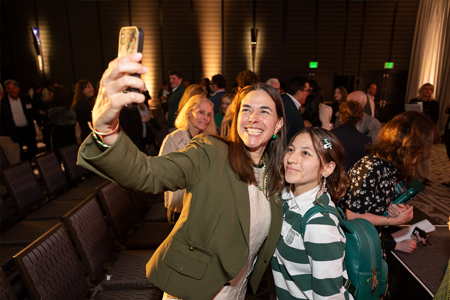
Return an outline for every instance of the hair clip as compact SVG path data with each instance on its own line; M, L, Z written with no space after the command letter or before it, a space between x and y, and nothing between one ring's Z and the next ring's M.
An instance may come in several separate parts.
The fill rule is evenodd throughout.
M324 148L327 149L332 149L332 144L331 143L326 140L328 139L324 139L325 143Z

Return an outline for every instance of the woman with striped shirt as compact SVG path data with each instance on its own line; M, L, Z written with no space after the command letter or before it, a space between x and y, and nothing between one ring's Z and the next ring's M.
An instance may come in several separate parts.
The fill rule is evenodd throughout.
M339 225L339 221L334 215L318 213L313 215L306 224L303 238L300 229L302 218L306 212L315 205L327 204L331 206L345 193L348 177L343 166L344 150L338 139L332 134L323 129L317 128L306 128L300 132L292 139L284 157L284 167L280 167L280 173L290 185L282 190L283 208L284 213L282 231L277 247L271 262L276 290L278 299L354 299L343 286L347 275L344 262L346 238Z

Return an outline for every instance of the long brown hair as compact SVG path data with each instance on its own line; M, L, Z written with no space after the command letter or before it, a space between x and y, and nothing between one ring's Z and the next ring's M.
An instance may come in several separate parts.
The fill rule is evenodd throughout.
M440 135L436 127L431 119L422 113L415 111L406 111L396 116L381 129L376 142L370 149L371 153L379 158L392 164L402 172L397 179L402 179L406 177L411 167L415 164L415 160L419 161L429 159L431 156L432 145L440 142Z
M75 90L75 92L73 100L72 107L75 107L80 100L84 100L92 107L94 106L95 102L95 97L88 98L84 93L83 90L90 84L93 86L91 82L88 80L79 80L77 84Z
M349 177L343 165L345 155L345 151L339 139L335 135L324 129L316 127L305 128L297 133L291 140L291 145L296 137L301 134L308 134L311 139L314 150L317 154L320 162L319 169L320 170L327 164L331 162L335 163L334 171L326 178L326 184L327 192L330 196L333 202L337 203L341 197L345 194L349 184ZM284 182L285 173L283 161L280 165L279 170L280 176ZM324 178L318 171L318 182L322 187ZM284 184L278 187L278 193L280 193L284 187ZM329 144L332 147L328 147Z
M231 129L228 138L229 151L228 156L231 167L239 179L249 184L258 184L254 174L253 163L249 151L239 136L237 127L238 117L241 107L242 100L250 92L260 90L264 91L271 97L275 104L277 119L283 119L283 125L277 134L276 139L271 139L265 149L264 153L268 155L267 167L264 176L267 172L267 186L265 192L266 196L272 195L276 193L278 187L282 181L278 171L278 166L282 161L285 145L286 135L284 109L280 94L271 86L263 83L259 83L242 88L233 101L236 108L236 113L234 114Z

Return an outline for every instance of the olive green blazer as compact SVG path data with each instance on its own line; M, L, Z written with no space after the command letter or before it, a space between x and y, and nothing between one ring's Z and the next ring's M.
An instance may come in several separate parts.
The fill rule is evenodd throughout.
M81 146L78 158L78 164L114 181L129 190L151 193L161 193L167 190L187 189L183 201L183 209L175 228L163 243L158 248L146 266L147 276L155 285L169 294L186 300L193 299L212 299L222 286L239 274L249 255L250 206L249 202L248 185L237 178L228 161L228 147L224 142L209 136L197 136L182 150L159 157L148 157L138 149L121 130L118 139L108 150L102 152L93 137L89 136ZM280 235L282 223L282 205L270 197L271 209L271 223L269 235L259 252L250 280L253 291L256 291L272 256Z

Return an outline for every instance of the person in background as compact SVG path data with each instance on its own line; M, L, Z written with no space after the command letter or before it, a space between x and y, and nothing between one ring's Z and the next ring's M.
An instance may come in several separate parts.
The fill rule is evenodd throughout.
M60 161L61 160L58 148L74 143L76 143L75 127L77 122L76 113L72 107L72 99L70 98L69 91L64 87L59 85L55 85L52 99L49 103L48 114L48 124L51 129L51 141L52 149L56 154Z
M214 104L202 94L203 95L195 95L190 98L182 108L175 121L176 130L166 136L160 149L159 156L163 156L169 153L181 150L189 143L192 138L200 134L207 134L209 135L216 134L216 125L213 119L213 110ZM169 224L172 228L178 220L183 207L183 199L185 191L184 189L173 191L166 191L164 194L165 207L167 208L167 216Z
M381 123L377 119L370 116L366 113L364 113L362 120L356 124L356 128L363 134L368 136L372 139L372 143L376 143L378 135L381 129ZM367 101L367 97L365 93L361 91L356 91L349 94L346 101L352 100L356 101L365 107Z
M43 103L44 103L41 97L42 89L38 82L33 82L32 81L30 90L28 92L33 101L33 104L36 110L39 112L42 108Z
M15 125L14 120L8 105L1 101L0 120L0 145L8 161L9 165L13 165L20 162L20 153L19 138L17 129ZM2 86L0 83L0 99L3 99L4 91ZM2 166L5 164L2 162Z
M231 104L235 96L236 95L231 93L227 93L223 95L220 106L220 113L219 113L214 116L215 122L217 126L220 130L221 127L221 124L224 117L228 108Z
M436 126L439 118L439 112L440 108L439 106L439 102L435 100L433 93L434 93L434 87L431 83L427 83L422 85L419 89L417 98L414 98L409 101L411 103L422 103L423 109L423 113L431 119ZM420 162L416 166L415 171L415 175L422 181L424 185L431 185L431 160L425 160Z
M176 117L176 113L178 109L180 101L185 90L185 88L182 83L183 81L183 75L179 70L174 70L169 72L171 91L171 93L168 99L168 110L167 117L169 129L169 132L176 130L174 126L174 122Z
M441 140L435 124L426 116L416 111L407 111L396 116L381 129L377 141L370 149L368 154L360 160L349 170L350 184L346 194L340 201L341 207L346 211L347 219L364 218L375 226L379 226L379 231L388 231L388 226L406 224L413 219L413 206L392 204L395 196L395 185L402 180L407 178L411 170L417 162L428 159L431 155L432 146ZM400 251L409 253L416 249L416 243L410 239L397 243L389 236L389 238L381 238L382 247L386 254L395 249ZM383 216L386 210L389 216Z
M206 90L207 94L207 98L209 98L211 96L212 92L210 86L210 82L209 78L203 78L203 79L199 84Z
M283 200L284 216L280 239L271 261L271 265L276 289L277 299L354 299L343 284L348 278L344 260L345 256L346 237L339 224L338 218L330 213L323 214L319 212L311 216L303 229L302 219L308 211L316 205L327 205L335 207L335 203L345 194L345 189L348 184L348 177L342 165L344 150L338 139L327 131L321 128L305 128L294 137L287 149L284 158L284 163L279 169L289 186L280 185L280 193Z
M238 109L234 117L228 141L214 136L198 135L182 150L159 157L148 157L137 149L120 129L118 115L123 107L132 103L145 101L141 94L122 93L126 86L142 90L146 89L143 80L132 76L126 84L120 78L126 74L134 73L145 74L149 69L139 63L142 59L142 53L136 53L114 60L104 74L98 100L93 111L94 132L81 146L78 157L78 164L109 178L129 190L156 193L168 190L186 189L180 218L167 238L154 252L146 268L148 279L165 292L164 299L245 299L247 284L256 292L278 241L281 229L282 213L281 204L276 201L275 193L281 180L278 170L284 149L285 138L283 108L279 94L271 87L264 84L249 86L241 90L236 99ZM101 133L100 139L96 132Z
M249 70L246 70L239 73L236 79L237 83L237 92L238 92L245 87L251 85L261 82L257 74ZM232 121L236 112L238 108L235 105L234 100L229 107L222 121L220 134L223 138L227 138L229 132L231 128ZM234 91L231 92L234 93Z
M168 97L169 93L168 88L168 84L164 82L162 87L159 91L158 96L161 101L161 108L163 112L163 116L164 114L165 116L168 111Z
M303 118L304 124L306 128L317 127L322 127L322 123L320 119L318 102L316 101L315 96L311 95L308 95L303 106L304 108L304 112L302 116Z
M333 125L331 122L332 117L333 113L332 112L332 108L324 103L324 95L323 91L320 86L318 86L317 82L314 80L308 80L307 82L309 85L311 90L310 94L314 96L316 101L317 101L319 109L319 117L321 121L323 129L330 130L332 129ZM303 109L302 111L301 109L302 114L304 113Z
M27 94L20 94L20 88L18 82L15 80L9 79L4 82L6 93L1 101L3 103L6 110L6 114L9 114L13 118L15 129L17 132L18 140L20 147L21 160L27 159L31 161L33 157L35 157L38 152L36 138L36 131L34 123L35 120L39 128L41 127L40 119L37 112L32 103L31 97ZM23 146L27 146L27 153L23 152Z
M214 105L214 115L215 115L220 113L221 101L225 93L226 83L225 77L220 74L215 74L217 75L212 76L210 84L210 86L212 94L209 98L211 100Z
M84 141L90 133L91 131L88 125L88 122L92 122L91 112L94 106L96 100L94 97L95 92L92 83L88 80L79 80L75 88L75 93L72 105L76 113L76 115L81 131L81 140Z
M334 128L336 128L340 125L339 122L339 107L341 103L347 101L348 92L347 92L346 88L342 86L338 86L334 91L332 105L333 112L331 122L334 124Z
M370 137L363 134L356 129L355 125L361 121L364 113L364 107L356 101L351 100L342 102L340 106L339 113L342 123L339 127L334 129L331 131L341 142L345 150L345 157L343 164L346 172L358 161L367 155L366 147L372 143L372 141Z
M280 83L278 79L276 78L269 78L271 79L267 80L266 84L271 85L275 90L281 94L280 85Z
M371 83L366 86L366 93L367 101L365 107L365 111L368 115L377 119L379 119L379 116L377 108L376 110L375 100L375 96L377 91L377 87L375 83Z
M47 93L51 92L51 93L53 92L53 88L55 85L55 83L54 82L49 80L45 82L45 87L42 91L42 98L43 102L46 102L51 101L52 97L53 96Z
M201 95L204 97L206 97L206 93L205 88L197 84L192 84L194 85L190 85L184 92L181 98L176 115L178 116L178 115L184 106L191 97L195 95Z
M287 134L286 139L286 144L288 144L294 135L305 127L303 119L300 110L301 106L305 103L307 97L311 92L309 85L305 77L300 76L296 76L290 78L286 86L286 93L282 97L286 118Z

